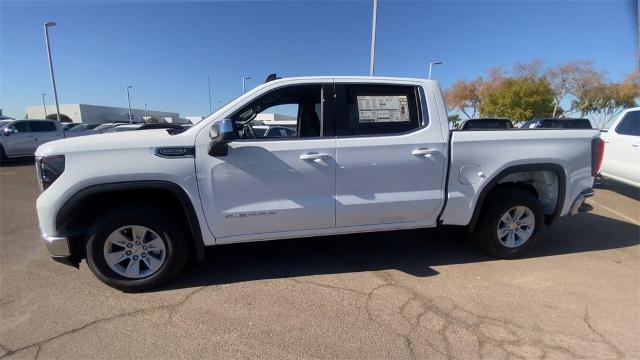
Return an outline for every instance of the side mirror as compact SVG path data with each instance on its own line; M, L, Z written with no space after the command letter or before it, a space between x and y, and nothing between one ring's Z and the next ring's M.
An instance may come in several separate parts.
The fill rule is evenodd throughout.
M212 124L209 135L212 141L209 146L209 155L214 156L226 156L228 152L227 145L230 142L236 139L237 134L234 129L233 122L231 119L224 119L215 122Z
M15 130L12 129L8 127L3 129L3 135L5 136L9 136L14 133L15 133Z

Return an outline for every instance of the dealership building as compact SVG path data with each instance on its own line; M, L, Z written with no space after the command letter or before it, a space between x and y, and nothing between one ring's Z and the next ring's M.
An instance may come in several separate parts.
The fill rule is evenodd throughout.
M128 108L83 104L60 104L60 114L66 115L75 122L88 123L106 123L120 121L129 121L128 114ZM185 123L189 120L179 118L179 113L146 109L146 115L147 119L152 117L162 122L177 123ZM28 119L41 119L45 118L46 114L56 114L56 109L55 105L47 105L45 115L45 107L42 105L27 107L26 111ZM145 110L132 108L131 113L134 122L145 122Z

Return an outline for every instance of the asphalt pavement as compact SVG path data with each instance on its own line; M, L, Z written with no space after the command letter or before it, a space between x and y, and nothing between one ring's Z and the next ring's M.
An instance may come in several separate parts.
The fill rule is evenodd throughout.
M464 230L453 228L375 233L233 245L208 248L205 262L189 266L178 280L165 288L143 294L125 294L101 284L83 262L78 270L52 261L40 239L34 205L38 192L33 165L20 163L0 168L0 359L24 359L223 358L301 359L308 358L391 359L505 358L548 359L587 358L640 358L640 202L638 190L599 180L595 196L588 201L592 212L564 219L544 230L535 249L527 258L508 261L486 257L467 240Z

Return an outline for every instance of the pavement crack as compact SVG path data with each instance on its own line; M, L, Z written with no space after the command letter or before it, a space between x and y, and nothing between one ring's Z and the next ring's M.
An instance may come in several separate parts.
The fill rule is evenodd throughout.
M610 341L596 329L595 328L591 322L591 318L588 309L588 307L585 307L585 310L583 318L584 321L590 330L598 336L601 340L601 341L607 345L615 351L618 358L624 358L624 353L615 345Z
M2 359L21 351L31 347L38 346L38 350L37 355L40 351L40 348L52 341L63 337L67 335L74 334L94 325L120 318L158 310L162 310L167 309L171 311L187 302L195 294L207 288L207 286L203 286L186 295L183 299L176 303L157 306L149 308L145 308L117 314L107 317L94 320L80 326L51 337L13 350L4 347L2 348L10 351L0 357Z
M348 288L338 286L319 283L313 282L314 281L303 280L292 278L288 280L290 280L297 283L304 284L308 284L332 290L337 290L344 291L352 293L363 296L368 296L368 294L360 291L355 290Z

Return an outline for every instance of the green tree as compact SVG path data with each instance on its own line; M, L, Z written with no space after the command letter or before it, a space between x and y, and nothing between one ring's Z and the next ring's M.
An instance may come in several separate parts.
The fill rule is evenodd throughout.
M549 117L553 114L555 94L549 82L544 78L519 77L505 79L499 84L485 94L479 106L480 113L484 117L503 117L511 119L515 121L525 121L535 117Z
M73 122L73 120L71 118L64 114L60 114L60 122L65 123L69 122ZM53 113L54 114L49 114L44 118L51 120L57 120L57 114Z
M448 116L448 120L450 124L450 128L455 128L461 120L460 115L458 114L451 114L449 115Z

